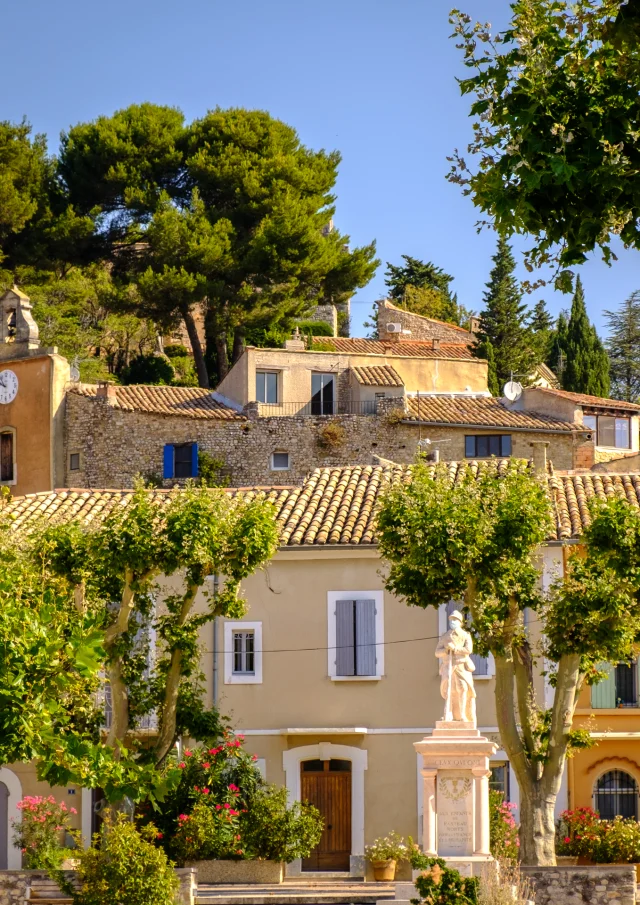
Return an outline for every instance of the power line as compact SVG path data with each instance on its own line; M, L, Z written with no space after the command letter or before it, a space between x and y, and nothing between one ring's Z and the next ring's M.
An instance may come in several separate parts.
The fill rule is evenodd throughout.
M349 645L299 648L262 650L261 653L308 652L346 649L353 650L353 644ZM394 641L376 642L368 646L386 646L394 644L400 644L418 642L429 640L435 640L439 639L440 635L434 635L421 638L407 639L402 639ZM202 653L212 654L214 653L225 654L225 649L219 650L207 650Z

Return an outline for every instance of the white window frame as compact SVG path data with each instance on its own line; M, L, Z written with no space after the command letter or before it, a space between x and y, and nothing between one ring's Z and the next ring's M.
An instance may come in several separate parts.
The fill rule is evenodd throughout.
M262 684L263 678L262 651L262 622L246 622L224 621L224 684ZM254 632L254 664L255 670L254 674L237 674L233 672L234 653L233 642L233 634L238 631Z
M481 682L491 680L495 675L495 661L493 654L489 653L488 658L486 675L481 675L473 674L474 682ZM446 611L446 604L441 604L438 609L438 630L440 637L449 629Z
M262 367L257 367L255 371L255 392L256 400L261 405L277 406L281 404L281 375L280 371ZM266 374L274 374L276 378L276 402L261 402L257 399L258 395L257 379L259 374L260 376ZM265 391L266 391L267 383L265 379Z
M15 486L18 481L17 454L17 433L16 428L7 425L0 428L0 434L12 434L12 452L13 474L13 478L10 480L0 480L0 486Z
M270 469L273 471L286 471L290 470L291 466L291 456L288 451L280 450L275 450L270 457ZM275 454L283 455L287 455L288 463L286 467L278 466L275 465Z
M341 591L328 591L327 596L328 644L328 675L332 682L357 682L378 681L384 677L384 592L380 590L371 591L355 590L343 590ZM358 599L374 600L376 613L375 620L376 674L372 676L337 676L336 659L336 601L341 600L356 600Z

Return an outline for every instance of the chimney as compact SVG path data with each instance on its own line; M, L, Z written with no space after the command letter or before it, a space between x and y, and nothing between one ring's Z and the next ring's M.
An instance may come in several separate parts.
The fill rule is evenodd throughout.
M440 350L440 340L433 337L432 342L432 348L435 352Z
M547 449L549 446L549 441L531 441L530 445L532 449L531 461L536 474L543 475L547 475Z
M107 404L111 405L115 404L117 398L116 387L108 381L100 381L97 388L96 395L99 398L104 398L107 402Z
M297 325L291 339L285 341L285 349L289 351L305 351L306 349L305 343L303 338L300 334L299 329Z

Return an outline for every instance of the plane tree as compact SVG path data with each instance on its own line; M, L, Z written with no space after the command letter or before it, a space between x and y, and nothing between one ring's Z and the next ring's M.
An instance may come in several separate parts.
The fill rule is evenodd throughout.
M524 463L513 462L507 467L491 465L476 473L470 468L454 482L446 466L414 465L410 481L392 484L385 493L377 521L380 550L388 566L386 588L413 606L436 608L452 599L460 601L469 617L477 652L495 659L495 706L501 741L516 775L520 791L520 852L524 864L555 865L554 807L566 762L572 751L592 744L588 731L572 729L573 716L582 687L603 677L597 664L629 659L640 636L640 572L640 514L624 499L613 498L596 505L584 537L585 555L571 557L564 580L558 579L549 593L542 593L536 557L552 528L545 479L532 474ZM554 691L552 705L547 709L535 696L544 662ZM525 610L533 611L542 639L538 645L525 624Z

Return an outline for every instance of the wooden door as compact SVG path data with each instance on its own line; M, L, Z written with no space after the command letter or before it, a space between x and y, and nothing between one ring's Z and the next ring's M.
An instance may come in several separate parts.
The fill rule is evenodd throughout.
M10 481L14 480L13 467L13 434L8 432L0 434L0 480L5 481Z
M349 762L335 761L314 761L301 764L301 798L317 807L324 818L325 823L321 840L310 856L302 861L302 869L309 871L349 870L351 849L351 769L345 769L345 765L351 766Z

